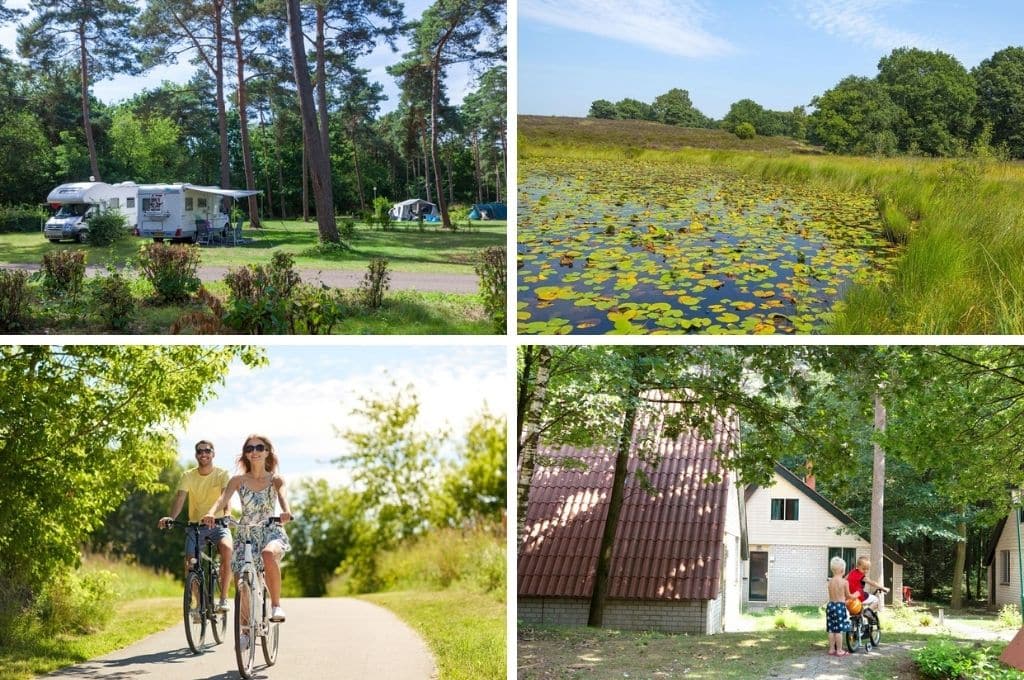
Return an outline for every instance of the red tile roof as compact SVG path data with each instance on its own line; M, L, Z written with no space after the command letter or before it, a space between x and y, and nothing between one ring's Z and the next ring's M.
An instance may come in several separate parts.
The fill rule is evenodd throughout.
M644 491L632 475L628 478L613 555L609 593L610 598L667 600L712 599L718 597L727 499L731 475L714 459L715 450L730 451L737 440L738 422L734 419L719 419L710 442L691 432L669 441L660 436L660 418L639 415L634 431L629 473L638 469L637 443L650 435L663 462L648 475L658 492L655 497ZM598 550L608 505L614 468L614 450L601 448L588 450L564 447L540 451L552 459L579 458L587 463L586 471L565 470L556 465L538 466L531 487L526 521L527 533L517 562L519 596L588 598L592 590ZM719 476L719 481L706 482L709 476Z

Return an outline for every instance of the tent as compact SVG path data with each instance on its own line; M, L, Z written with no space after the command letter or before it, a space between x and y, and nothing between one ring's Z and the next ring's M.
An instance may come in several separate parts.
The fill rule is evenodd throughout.
M410 199L399 203L395 203L389 212L392 218L396 220L414 220L421 216L426 217L432 215L436 217L439 213L436 205L427 201L419 199Z
M507 220L507 206L503 203L483 203L473 205L468 218L475 220L482 219L488 219Z

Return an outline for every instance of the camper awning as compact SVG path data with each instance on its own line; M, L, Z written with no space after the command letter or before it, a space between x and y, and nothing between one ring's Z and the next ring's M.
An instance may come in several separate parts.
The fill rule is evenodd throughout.
M203 186L199 185L183 184L183 188L235 198L244 198L262 193L262 191L256 190L242 190L222 189L218 187Z

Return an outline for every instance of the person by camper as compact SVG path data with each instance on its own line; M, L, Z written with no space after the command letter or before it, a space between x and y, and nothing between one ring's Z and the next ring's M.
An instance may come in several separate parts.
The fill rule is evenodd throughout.
M271 621L282 622L287 618L281 604L281 574L280 565L283 554L291 548L288 538L281 524L268 527L260 525L276 513L275 506L279 506L282 525L290 521L292 517L286 496L284 479L276 473L278 466L278 459L270 439L262 435L252 434L245 439L237 466L244 473L231 478L223 492L202 519L209 526L213 526L215 517L229 507L231 497L237 492L242 504L240 523L244 525L259 525L250 529L254 546L253 557L258 569L262 565L272 605ZM236 551L232 563L235 579L243 566L244 556L242 551Z
M228 470L214 466L215 451L213 443L207 440L201 440L194 445L197 466L186 471L180 479L169 515L158 520L158 527L162 529L181 512L187 495L189 522L198 523L202 520L206 509L223 493L229 482ZM217 610L226 612L229 608L227 598L228 586L228 571L233 551L232 536L226 528L211 525L200 528L199 536L200 546L204 545L207 535L214 542L220 555L220 597ZM196 536L193 531L186 531L185 570L187 575L190 558L194 552Z
M846 569L846 563L840 556L834 556L830 562L830 568L832 575L827 584L827 591L829 600L826 606L826 626L829 642L828 654L835 656L845 656L850 653L841 648L842 635L851 628L847 610L847 600L854 598L854 594L850 591L849 583L843 575Z

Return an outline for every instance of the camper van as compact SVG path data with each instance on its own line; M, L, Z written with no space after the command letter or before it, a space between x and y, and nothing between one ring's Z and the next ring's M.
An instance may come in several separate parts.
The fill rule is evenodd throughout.
M137 235L157 241L165 240L197 242L201 229L224 233L229 226L229 198L242 198L262 192L256 191L222 189L214 187L178 183L174 184L143 184L138 187L139 205Z
M88 240L88 219L100 211L113 210L123 213L130 229L136 227L137 208L136 204L139 186L132 182L124 182L112 185L102 182L91 181L62 184L51 191L47 197L47 202L58 211L44 224L44 236L53 243L66 239L76 240L83 243Z

